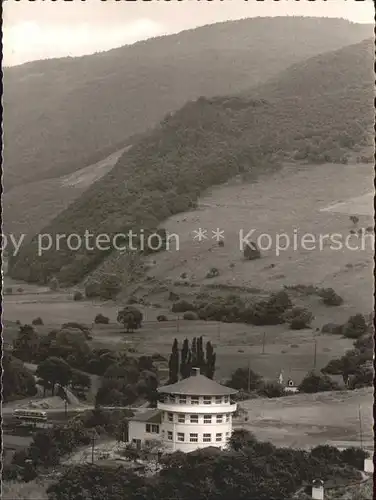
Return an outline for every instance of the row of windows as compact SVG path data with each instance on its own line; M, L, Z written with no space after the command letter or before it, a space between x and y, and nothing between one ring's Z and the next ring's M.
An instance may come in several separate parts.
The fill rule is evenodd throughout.
M186 421L193 423L199 423L199 414L188 415L182 414L177 414L177 423L186 423ZM215 416L215 423L219 423L230 422L231 418L230 414L219 414ZM203 423L208 424L214 423L214 416L205 414L203 417ZM174 422L174 413L167 413L167 420L170 422Z
M209 433L202 433L202 442L206 443L215 442L223 442L223 433L217 433L213 435ZM190 433L187 436L187 440L192 443L196 443L199 442L199 437L198 433ZM177 441L181 442L185 442L186 438L185 434L178 432L176 438L177 436ZM173 432L168 430L167 435L167 439L172 442L173 439ZM225 437L226 441L230 436L230 432L226 432ZM161 432L164 438L164 431Z
M204 396L202 399L203 404L211 404L213 403L218 404L229 403L230 401L229 396L217 396L213 398L212 396ZM188 400L187 396L182 395L177 397L169 396L166 401L167 402L183 404L187 404ZM200 405L200 396L192 396L188 399L190 400L190 404L195 405Z

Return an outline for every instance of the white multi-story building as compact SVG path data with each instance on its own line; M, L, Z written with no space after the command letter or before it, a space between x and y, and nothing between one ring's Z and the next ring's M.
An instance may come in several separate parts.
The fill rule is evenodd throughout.
M193 369L193 375L181 381L171 385L163 386L158 389L160 396L157 410L152 410L134 417L130 422L129 429L129 440L140 447L146 440L160 439L164 447L171 451L191 452L197 449L211 446L224 448L232 432L232 417L238 405L230 398L238 391L222 385L200 374L199 369Z

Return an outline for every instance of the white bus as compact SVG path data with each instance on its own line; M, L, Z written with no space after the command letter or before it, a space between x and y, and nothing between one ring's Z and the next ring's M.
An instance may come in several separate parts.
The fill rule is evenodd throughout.
M47 413L44 411L40 410L20 409L16 409L13 413L14 418L23 422L47 422Z

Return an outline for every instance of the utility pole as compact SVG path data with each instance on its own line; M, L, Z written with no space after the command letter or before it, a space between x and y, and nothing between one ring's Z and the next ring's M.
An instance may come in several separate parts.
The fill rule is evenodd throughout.
M316 368L317 356L317 342L315 339L314 348L314 359L313 366L314 370Z
M250 393L251 377L251 360L249 355L248 364L248 382L247 389L248 393Z
M266 336L266 332L263 333L262 349L262 354L265 354L265 344Z
M358 409L359 419L359 423L360 441L360 446L362 450L363 448L363 442L362 425L361 410L361 406L359 405Z
M220 322L217 323L218 340L219 342L220 340L220 333L221 335L220 328Z
M94 462L94 455L95 439L95 431L93 428L92 437L92 446L91 461L92 465Z

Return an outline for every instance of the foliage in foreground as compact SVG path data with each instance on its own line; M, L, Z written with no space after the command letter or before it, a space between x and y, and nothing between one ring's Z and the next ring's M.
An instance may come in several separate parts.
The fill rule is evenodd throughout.
M87 465L70 468L55 484L48 489L49 500L67 500L71 498L83 500L89 497L93 500L119 500L125 498L129 500L156 500L162 498L178 498L182 500L226 500L233 498L240 500L284 500L291 497L296 490L304 483L319 477L325 480L339 477L349 480L359 480L360 474L356 468L360 463L359 459L354 467L354 455L360 456L357 450L345 453L330 447L319 447L309 452L298 450L278 448L269 443L259 442L247 431L235 431L230 443L230 449L225 451L209 448L186 454L179 452L162 457L163 470L153 477L141 477L121 467L117 468L97 465Z
M46 489L47 489L45 482L41 482L37 479L31 481L26 483L12 480L13 481L2 481L2 500L48 500Z

